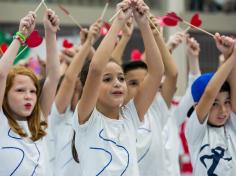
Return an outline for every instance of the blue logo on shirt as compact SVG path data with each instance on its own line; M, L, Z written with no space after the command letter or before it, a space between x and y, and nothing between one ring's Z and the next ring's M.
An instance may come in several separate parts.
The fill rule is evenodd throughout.
M208 176L217 176L214 172L216 169L220 161L220 160L224 159L222 160L231 161L232 159L232 157L228 158L224 158L225 152L226 150L223 148L219 146L218 147L211 149L212 154L208 155L204 155L200 157L200 160L203 165L207 170L207 166L205 162L207 160L212 160L212 163L210 167L209 167L207 172ZM200 152L207 147L211 147L210 146L209 144L206 144L201 147Z

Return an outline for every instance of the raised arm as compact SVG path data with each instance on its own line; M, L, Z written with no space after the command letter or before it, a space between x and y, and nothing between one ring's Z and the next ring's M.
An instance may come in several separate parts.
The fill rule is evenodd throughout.
M137 23L141 31L142 37L144 42L146 57L146 61L148 69L148 72L135 97L134 98L134 102L141 122L142 120L143 122L144 116L153 101L154 98L159 88L160 84L164 71L164 66L162 62L161 55L159 49L156 44L155 40L146 15L144 15L149 13L149 9L146 4L142 1L138 1L138 5L136 10L134 10L134 16Z
M59 28L59 19L55 12L49 9L47 9L44 16L45 39L46 41L46 79L44 84L43 87L40 99L40 105L44 116L46 121L49 113L51 109L52 104L55 98L56 90L60 76L59 56L58 54L56 40L56 33Z
M199 75L201 73L199 65L199 59L200 47L198 42L193 38L187 37L187 48L186 53L188 61L189 70L189 74L194 75L192 76L196 75Z
M228 78L228 81L230 85L231 93L231 100L232 110L236 115L236 80L235 82L236 74L236 64L235 64ZM236 44L235 46L236 40L234 40L234 51L236 47ZM225 55L224 58L228 56L226 55Z
M120 40L116 46L113 52L112 51L112 55L111 57L115 60L121 65L122 63L122 57L125 49L132 35L134 26L133 25L133 18L130 18L123 28L122 32L123 32L122 36Z
M12 66L15 59L18 51L21 45L21 44L19 40L15 38L10 45L0 60L0 100L1 110L5 91L7 75L8 75L9 71ZM31 33L34 29L36 16L34 12L29 12L28 15L21 19L20 23L19 30L20 33L27 38Z
M172 56L169 51L169 50L166 46L165 42L163 38L160 34L161 33L157 32L155 28L150 23L151 29L152 27L154 37L157 45L159 48L162 58L165 70L165 79L162 85L161 93L168 107L170 107L172 99L176 91L176 86L178 74L178 71L176 65L173 60ZM153 24L158 27L158 23L156 18L154 17L152 17Z
M228 58L227 59L223 65L219 68L209 82L199 102L196 107L196 112L200 123L202 123L206 120L208 112L210 111L211 106L212 106L217 95L220 90L221 87L226 80L232 70L232 69L236 63L236 49L234 45L233 39L232 39L228 37L221 36L217 33L215 36L216 44L218 49L225 55L228 55L224 58Z
M114 21L109 31L99 46L95 53L90 65L87 78L84 86L82 95L77 107L78 107L78 111L79 123L82 124L86 122L89 118L90 113L91 113L95 106L98 98L99 92L99 88L101 84L103 71L107 63L111 56L113 50L115 46L116 38L118 33L131 15L132 10L129 8L130 4L128 1L129 0L125 0L118 4L118 10L121 9L120 12Z
M99 36L99 32L101 27L101 22L99 19L97 22L92 25L91 26L86 40L80 48L79 52L76 53L71 63L65 73L65 75L61 85L56 96L56 100L55 101L57 108L60 113L64 113L69 104L70 104L73 94L77 78L85 61L88 56L92 46L92 41L96 41L94 40Z

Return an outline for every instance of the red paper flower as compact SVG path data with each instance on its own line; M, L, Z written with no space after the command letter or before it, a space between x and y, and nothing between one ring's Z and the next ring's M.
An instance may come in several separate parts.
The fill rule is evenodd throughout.
M63 47L66 48L72 48L73 47L73 43L70 42L66 39L64 39L63 42Z
M4 54L6 50L7 50L8 46L6 43L2 43L0 46L1 49Z
M38 46L42 43L43 39L39 34L38 31L33 31L27 39L25 43L26 43L26 44L29 48L33 48Z
M137 49L135 49L131 51L131 61L136 61L141 59L141 57L142 53Z
M168 12L166 16L174 20L179 21L180 21L180 22L184 20L180 17L174 12L170 12L169 14Z
M100 30L100 34L101 36L105 36L108 32L110 28L110 24L106 22L104 22L104 23Z
M202 23L201 19L200 18L198 13L197 13L193 14L193 15L190 22L191 24L197 27L200 27Z

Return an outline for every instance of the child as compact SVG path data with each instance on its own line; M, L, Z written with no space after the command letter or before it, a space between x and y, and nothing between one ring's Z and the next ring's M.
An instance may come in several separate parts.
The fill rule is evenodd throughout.
M50 119L52 122L54 137L56 144L55 175L59 176L60 175L78 175L80 170L80 165L73 160L72 155L71 147L72 143L73 133L74 132L72 127L73 119L73 114L75 107L78 102L79 97L81 93L80 88L78 91L79 84L77 79L83 65L83 64L88 56L90 51L92 47L93 42L98 38L101 25L101 20L97 20L90 28L87 34L87 37L84 43L80 46L80 50L75 55L71 63L67 69L65 73L64 77L60 86L50 115ZM83 29L82 33L85 33L85 29Z
M59 19L52 10L47 10L44 17L44 22L47 56L47 77L42 91L40 91L38 79L34 73L28 69L18 66L11 68L14 60L21 44L24 44L25 40L34 29L36 16L34 12L31 12L21 20L20 24L19 31L8 49L5 53L0 61L0 102L1 106L0 117L1 122L0 129L0 156L1 160L0 171L0 175L51 175L52 170L49 166L47 158L45 139L47 123L47 118L53 102L59 77L59 65L56 44L56 33L59 27Z
M235 41L229 37L221 36L217 33L215 36L216 44L218 48L224 55L226 59L225 63L214 73L209 73L201 75L192 85L192 94L194 101L196 104L195 109L187 123L186 132L186 136L189 146L194 175L217 175L232 176L235 174L236 170L235 151L236 147L235 141L236 137L235 132L236 126L233 122L235 121L235 110L232 114L231 101L233 106L235 102L235 97L233 97L233 93L230 95L231 92L235 92L235 89L229 90L235 86L230 87L226 80L235 69L236 59L236 52Z
M75 144L82 170L84 176L93 175L118 175L139 176L137 161L136 146L136 131L139 126L140 122L144 120L144 115L152 102L160 83L163 72L163 66L158 48L157 47L150 28L148 24L148 20L144 14L148 14L148 8L143 1L135 1L125 0L118 4L118 9L120 12L114 21L108 33L98 48L91 62L86 81L82 80L82 84L85 82L81 98L77 106L75 114L74 128L76 135ZM139 26L143 37L147 56L148 73L145 79L146 84L140 88L135 98L126 105L122 106L123 105L127 87L124 79L124 75L121 67L113 61L108 61L116 42L116 36L131 15L133 11L135 19ZM83 68L81 75L83 75Z
M176 89L175 89L177 77L177 69L175 65L172 60L171 56L160 33L150 24L156 43L155 45L159 47L162 57L165 68L165 78L164 82L160 91L157 90L155 98L150 107L145 115L145 119L139 128L137 132L137 150L138 160L140 175L144 176L149 175L165 175L167 167L165 163L164 145L162 139L162 131L168 119L169 113L168 105L169 106L174 93ZM149 68L144 62L140 61L134 61L124 64L123 67L124 71L128 89L128 94L126 98L126 102L135 97L137 94L140 88L146 84L145 79ZM157 22L152 16L151 18L154 24L158 27Z

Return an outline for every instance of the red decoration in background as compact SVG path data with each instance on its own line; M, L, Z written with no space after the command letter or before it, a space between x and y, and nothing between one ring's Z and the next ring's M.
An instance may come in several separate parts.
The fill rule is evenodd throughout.
M110 24L106 22L104 22L104 23L100 30L100 34L101 36L105 36L108 32L110 28Z
M175 12L169 12L171 13L166 13L168 14L162 17L160 18L162 18L162 22L167 26L175 26L179 24L177 23L181 21L182 23L183 19L182 18L178 16Z
M70 42L66 39L64 39L63 42L63 47L66 48L72 48L73 47L73 43Z
M141 60L141 57L142 53L137 49L135 49L131 51L131 61L134 61Z
M191 24L197 27L200 27L202 23L201 19L200 18L198 13L197 13L193 14L193 15L190 22Z
M6 43L2 43L0 46L2 52L5 53L6 49L7 51L8 45Z
M25 43L26 43L29 48L33 48L38 46L42 43L43 39L39 34L38 31L33 31L27 39Z
M156 16L156 18L160 26L165 27L163 26L168 26L164 23L163 18L165 17L160 16Z
M174 20L179 21L183 21L183 19L174 12L169 12L171 13L167 13L166 17L168 17Z

